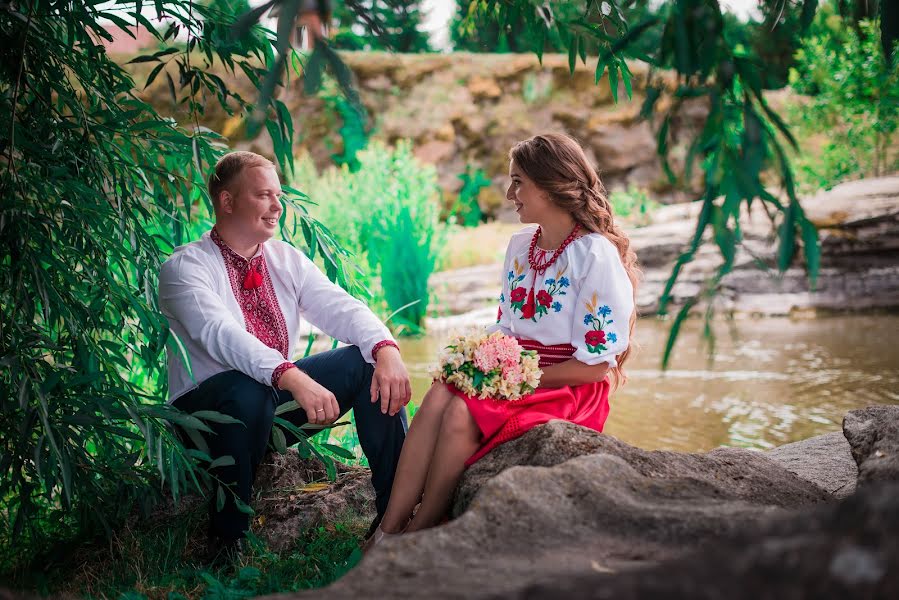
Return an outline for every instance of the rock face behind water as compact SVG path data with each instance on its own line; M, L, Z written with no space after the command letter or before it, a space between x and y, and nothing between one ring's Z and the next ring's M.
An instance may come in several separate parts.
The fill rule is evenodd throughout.
M807 311L834 311L896 308L899 304L899 175L846 183L812 197L802 198L801 203L808 217L820 229L821 265L816 287L812 290L800 253L785 273L779 274L776 268L777 244L771 237L772 225L759 204L741 216L743 243L736 256L733 271L723 278L719 297L723 308L742 313L771 316ZM700 204L664 207L654 218L656 224L628 231L646 276L639 290L638 304L644 314L657 310L659 298L677 257L685 249L694 232ZM699 250L694 261L686 265L672 292L675 306L696 293L721 263L720 252L710 241ZM759 259L771 268L767 273L758 268Z
M326 590L308 593L333 598L383 597L400 598L561 598L745 598L772 597L809 598L892 598L899 592L899 478L891 466L899 436L896 426L897 407L872 407L846 415L846 438L865 482L859 492L840 501L810 480L832 486L850 477L846 463L847 449L832 434L768 453L729 448L694 454L640 450L611 437L558 420L539 427L493 451L467 471L459 487L453 507L454 520L438 528L389 539L374 549L360 565ZM835 452L838 475L829 480L816 474L815 464L828 452Z

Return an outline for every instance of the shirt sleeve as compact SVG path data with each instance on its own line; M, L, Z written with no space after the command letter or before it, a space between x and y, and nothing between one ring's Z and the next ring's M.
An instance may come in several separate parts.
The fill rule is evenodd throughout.
M267 346L246 330L244 326L231 313L215 290L209 270L199 259L189 256L180 256L165 263L160 271L159 284L159 303L161 312L170 322L175 321L196 346L202 347L215 361L246 374L264 385L272 385L272 373L286 361L280 352Z
M596 244L585 258L586 263L578 294L572 326L572 344L576 349L573 358L590 365L607 362L611 368L617 366L616 356L629 346L629 321L634 309L633 288L615 247L606 248Z
M510 292L510 277L512 274L509 270L509 251L507 250L503 266L501 292L499 298L499 303L496 323L487 327L487 332L492 333L498 331L508 336L514 336L511 327L511 312L509 296Z
M359 348L364 359L371 364L376 364L371 352L378 343L386 340L395 341L389 330L371 311L366 305L329 280L313 262L300 251L296 250L300 274L298 281L299 308L303 318L326 334L344 343L355 345Z

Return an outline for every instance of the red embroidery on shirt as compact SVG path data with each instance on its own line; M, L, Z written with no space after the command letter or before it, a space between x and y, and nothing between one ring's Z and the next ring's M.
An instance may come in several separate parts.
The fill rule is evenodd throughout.
M267 346L279 351L284 358L289 358L289 341L286 322L280 307L267 266L264 255L261 253L249 260L238 254L226 245L214 227L210 235L221 251L233 293L241 309L247 330ZM262 284L246 290L244 283L251 268L262 277Z
M297 368L295 364L291 362L284 362L276 368L273 372L271 380L272 387L276 389L280 390L279 382L284 373L289 370L293 368Z
M374 345L372 351L372 355L373 359L377 361L377 354L379 350L386 346L391 346L399 350L399 346L391 340L383 340Z

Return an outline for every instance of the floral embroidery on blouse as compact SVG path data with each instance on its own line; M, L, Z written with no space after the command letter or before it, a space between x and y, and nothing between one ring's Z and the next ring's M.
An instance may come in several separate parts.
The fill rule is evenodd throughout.
M263 254L261 253L251 259L247 259L237 253L226 244L213 227L211 236L221 252L229 278L232 291L241 309L247 331L266 345L280 352L285 359L289 358L289 339L286 325ZM251 268L263 278L259 287L249 287L244 285Z
M515 258L513 268L507 274L510 292L510 304L512 311L521 313L520 319L525 320L529 319L536 322L551 310L556 313L561 312L563 305L557 297L567 295L566 288L570 288L570 280L564 276L567 266L557 270L555 277L547 278L543 281L543 287L532 297L524 286L519 285L526 277L527 269ZM499 301L504 302L502 294Z
M592 327L585 333L585 343L589 352L599 354L607 350L606 343L613 344L618 341L615 333L605 329L615 321L610 318L612 311L608 305L597 306L598 301L597 294L594 292L590 301L584 304L588 312L584 317L584 324Z

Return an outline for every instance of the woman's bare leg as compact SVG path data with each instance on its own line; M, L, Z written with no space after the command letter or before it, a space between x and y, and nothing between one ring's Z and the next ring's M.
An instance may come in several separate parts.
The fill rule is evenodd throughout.
M403 529L411 517L415 506L420 502L442 421L444 411L454 396L444 384L436 383L429 389L412 421L404 443L394 479L389 503L380 526L385 533L397 533Z
M471 415L464 400L454 396L445 408L436 447L430 462L421 505L405 531L410 532L435 526L442 520L448 509L456 487L465 469L465 463L477 450L481 442L481 432Z

